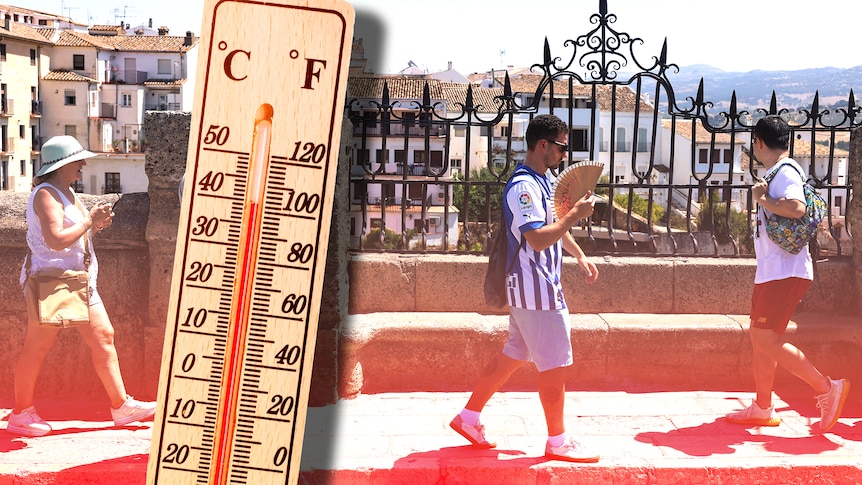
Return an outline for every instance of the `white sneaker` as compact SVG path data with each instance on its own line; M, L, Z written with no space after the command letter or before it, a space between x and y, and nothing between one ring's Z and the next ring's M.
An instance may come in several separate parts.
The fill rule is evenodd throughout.
M568 436L562 446L558 447L552 447L550 443L546 443L545 456L550 459L579 463L594 463L599 461L600 455L594 451L587 449L585 446Z
M42 419L36 412L34 406L31 406L17 414L13 413L9 415L7 429L8 432L15 434L32 437L37 437L45 435L52 431L51 426Z
M460 415L456 415L450 423L450 427L469 441L474 447L486 449L496 447L496 442L490 442L485 438L484 431L484 426L477 422L475 426L470 426L464 423Z
M780 426L781 420L774 410L774 405L766 409L762 409L756 404L756 400L753 400L752 404L745 409L727 414L725 418L729 423L758 426Z
M156 407L156 402L144 402L138 401L129 396L123 405L118 409L111 409L112 418L117 426L122 426L137 421L141 421L150 418L154 415Z
M847 379L833 380L830 379L832 385L830 391L822 395L816 396L818 401L817 406L821 411L821 417L820 426L823 431L827 431L835 425L840 416L845 401L849 392L850 383Z

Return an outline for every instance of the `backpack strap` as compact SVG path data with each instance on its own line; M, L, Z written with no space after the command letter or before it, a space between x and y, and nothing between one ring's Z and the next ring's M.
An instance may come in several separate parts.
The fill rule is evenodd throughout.
M803 183L807 182L806 178L802 171L794 165L788 162L780 162L777 168L765 177L764 180L766 180L767 184L770 183L780 170L782 166L791 166L799 174L802 179Z
M530 171L523 169L523 166L519 165L509 178L510 183L516 176L523 175L530 175L540 187L540 190L542 190L542 184L534 174ZM516 260L519 253L525 246L525 238L522 233L519 244L518 249L514 254L506 268L506 273L509 273ZM508 227L504 229L508 231Z
M802 180L803 186L808 183L807 182L806 178L801 170L794 165L788 162L781 161L773 171L765 176L764 179L768 184L771 182L783 166L791 166L800 176ZM765 211L764 207L760 207L760 209ZM758 228L758 235L759 233L759 226Z

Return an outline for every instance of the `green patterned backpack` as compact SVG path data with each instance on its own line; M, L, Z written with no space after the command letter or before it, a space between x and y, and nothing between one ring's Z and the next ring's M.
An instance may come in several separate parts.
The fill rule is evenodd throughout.
M789 218L771 214L766 219L766 231L770 239L783 249L793 254L798 254L816 235L819 225L827 215L828 205L818 190L808 183L803 173L795 166L788 163L783 163L764 179L769 183L784 164L793 167L802 178L806 205L805 214L798 218Z

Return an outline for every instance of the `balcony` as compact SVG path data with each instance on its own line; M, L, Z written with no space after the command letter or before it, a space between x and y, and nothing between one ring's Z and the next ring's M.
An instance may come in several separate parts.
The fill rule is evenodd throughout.
M144 142L137 139L117 139L112 142L112 147L114 152L121 153L144 153Z
M423 203L423 198L406 198L391 196L387 197L368 197L367 200L369 205L374 206L401 206L403 202L408 207L421 207ZM361 203L361 199L354 197L353 202L356 203ZM429 206L431 205L429 200Z
M425 165L407 164L407 175L423 176L426 175ZM404 175L404 166L399 163L396 169L396 175Z
M112 71L106 84L144 84L148 79L148 74L146 71L128 70L120 70L116 71Z
M181 103L175 102L171 103L157 103L145 104L145 110L152 111L181 111Z
M101 103L98 117L100 118L117 119L117 105L113 103Z
M409 137L424 137L426 133L426 128L422 126L406 126L402 124L393 123L387 127L386 135L390 137L402 137L406 134ZM366 126L366 136L382 136L384 131L380 125L375 126ZM443 136L443 130L438 126L433 126L427 129L430 137L438 137ZM362 136L362 126L354 126L353 131L354 136Z
M14 115L14 100L5 98L0 101L0 117L6 118Z
M3 138L0 144L0 156L10 156L14 154L16 143L18 138L14 137Z
M35 117L37 118L41 117L41 103L42 102L33 100L32 102L31 100L31 109L30 113L31 117Z

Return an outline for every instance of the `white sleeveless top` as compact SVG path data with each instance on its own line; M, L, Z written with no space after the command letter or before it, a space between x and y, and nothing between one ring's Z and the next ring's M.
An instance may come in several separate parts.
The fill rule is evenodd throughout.
M84 241L82 237L70 246L61 250L54 250L48 247L44 238L40 221L34 209L34 199L37 192L47 187L53 189L59 196L63 203L65 216L64 221L64 227L69 227L81 221L85 215L76 203L77 199L70 201L62 192L52 185L46 182L39 185L31 192L26 211L27 230L26 239L31 252L30 257L30 272L34 273L44 268L54 268L66 270L84 270ZM88 243L90 255L89 275L91 289L95 290L98 271L98 264L93 249L92 232L88 236ZM27 264L26 259L21 272L20 282L22 286L27 276Z

